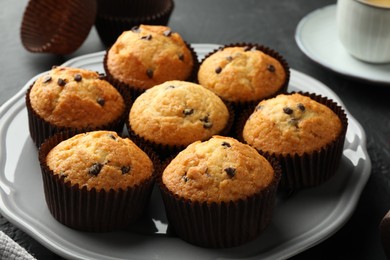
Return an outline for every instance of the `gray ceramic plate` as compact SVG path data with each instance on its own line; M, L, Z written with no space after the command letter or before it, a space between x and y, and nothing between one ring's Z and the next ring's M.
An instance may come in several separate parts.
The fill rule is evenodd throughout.
M322 241L337 231L349 218L353 212L370 174L371 164L366 149L365 133L359 123L348 113L349 123L342 161L335 177L318 187L298 192L288 198L279 196L271 225L254 241L239 247L221 250L200 248L189 244L177 238L166 235L167 224L162 202L157 191L153 192L148 216L136 227L129 231L98 234L80 232L67 228L52 218L45 203L39 164L37 157L37 150L29 136L27 116L24 99L26 90L36 77L34 77L11 99L0 108L0 212L4 217L54 252L66 258L89 259L244 259L278 259L290 257ZM318 81L292 69L289 90L302 90L324 95L333 99L343 106L341 100L327 87ZM102 61L104 53L100 52L73 59L64 64L68 66L81 67L103 72ZM207 44L194 44L193 46L201 57L218 46Z

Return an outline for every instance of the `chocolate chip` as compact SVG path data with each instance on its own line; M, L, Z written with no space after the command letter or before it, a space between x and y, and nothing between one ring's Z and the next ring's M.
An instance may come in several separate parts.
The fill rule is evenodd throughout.
M187 116L193 114L194 110L195 109L189 108L187 108L183 110L183 114Z
M183 176L182 175L182 179L185 181L183 182L187 182L189 180L187 176L187 172L185 172Z
M293 118L291 118L288 123L291 125L292 125L298 128L299 119Z
M111 139L116 140L116 137L112 134L107 135L111 138Z
M205 122L209 122L209 117L207 114L206 116L200 119L200 121Z
M205 117L200 119L201 122L202 120L203 124L203 128L208 129L212 128L213 124L213 123L209 121L209 117L207 114Z
M179 60L184 61L184 54L180 54L179 56Z
M121 169L122 174L126 174L130 172L131 168L130 166L122 166Z
M148 34L150 35L142 36L141 39L144 40L148 40L148 41L152 39L152 35Z
M74 77L74 79L76 82L80 82L82 80L82 76L80 74L76 74Z
M305 111L305 106L303 104L299 103L300 104L297 104L298 109L302 111L302 112Z
M222 68L221 67L217 67L215 70L215 71L218 75L222 70Z
M164 36L168 36L167 37L171 36L172 32L171 30L167 30L163 32Z
M104 106L105 102L104 98L100 97L98 98L96 99L98 100L96 100L99 105Z
M222 141L222 146L226 148L230 148L231 147L230 143L229 143L225 141L223 143Z
M235 168L229 167L227 168L224 169L224 170L227 174L228 176L232 178L233 177L235 176L236 170Z
M267 67L267 70L271 72L275 72L275 67L271 64L270 63Z
M169 85L169 86L165 88L167 89L172 89L177 88L173 85Z
M245 46L244 50L245 52L251 50L251 47L249 46Z
M105 75L104 73L98 73L98 79L103 80L104 80L106 76Z
M43 83L47 83L51 81L52 79L50 75L46 76L43 80Z
M101 163L95 163L89 168L88 172L89 170L89 174L96 176L99 174L103 166Z
M135 33L139 33L140 31L140 30L139 26L135 26L131 28L131 32L132 31Z
M261 110L263 107L264 106L259 105L257 107L256 105L255 111Z
M204 121L203 128L208 129L212 128L213 125L212 122L205 122Z
M208 177L211 177L211 174L209 172L209 168L207 167L205 171L205 175Z
M294 112L293 111L292 109L288 107L284 107L283 110L283 112L289 115L290 115Z
M232 56L228 56L225 58L229 61L232 61L233 59L233 57Z
M150 77L150 79L154 77L153 76L154 73L152 69L147 69L146 73L149 79Z
M52 68L52 69L56 69L58 66L57 65L53 65Z
M67 81L61 78L58 78L57 84L62 87L66 85L67 82L65 82Z

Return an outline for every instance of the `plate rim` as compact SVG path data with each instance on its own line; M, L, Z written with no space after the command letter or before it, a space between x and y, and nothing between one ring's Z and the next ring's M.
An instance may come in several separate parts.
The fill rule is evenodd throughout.
M316 79L306 74L292 69L292 74L302 76L314 81L324 87L340 102L345 109L348 115L359 131L360 145L363 149L367 157L362 174L365 178L359 181L359 187L353 189L354 197L355 198L354 202L349 205L352 209L343 212L349 216L343 218L341 223L337 221L337 224L329 229L326 235L315 241L315 243L308 243L304 241L300 241L305 245L297 248L291 246L283 250L278 250L270 255L264 254L260 254L266 258L272 259L276 256L281 257L291 256L301 252L321 242L336 232L340 228L342 227L352 214L357 204L363 189L370 175L371 163L370 159L366 150L366 135L364 130L358 121L350 115L348 111L342 103L339 97L329 88L327 86ZM64 249L53 243L49 238L41 236L36 228L27 223L8 208L4 208L4 202L0 206L0 213L16 226L34 238L52 251L60 255L67 257L76 257L80 258L86 257L78 252L64 252ZM8 111L18 104L22 102L28 85L38 77L47 72L42 72L29 80L23 88L0 107L0 118L4 117ZM4 169L6 158L3 154L5 143L3 141L0 146L0 170ZM65 64L73 63L72 61L95 55L101 54L103 52L97 52L76 57L64 63ZM0 123L0 138L3 139L5 134L5 123ZM3 196L2 183L0 178L0 201L4 200ZM219 46L214 44L192 44L196 47L207 46ZM21 107L26 106L22 103ZM279 249L280 245L276 247ZM305 239L310 239L310 237Z
M339 74L365 82L374 83L381 86L390 86L390 80L383 80L370 77L366 77L351 71L346 70L332 65L332 64L328 63L321 58L315 53L314 53L307 48L302 36L302 32L305 25L309 22L311 22L311 19L319 14L327 11L330 12L336 11L337 4L331 4L326 6L318 8L305 15L298 23L296 27L294 37L296 43L301 51L310 59L316 63L330 70ZM380 64L375 64L371 65L368 63L363 63L369 66L389 66L390 68L390 63Z

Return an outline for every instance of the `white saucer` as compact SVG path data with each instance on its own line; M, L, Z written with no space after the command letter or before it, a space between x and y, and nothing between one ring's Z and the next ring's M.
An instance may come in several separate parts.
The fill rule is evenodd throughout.
M374 64L366 63L352 57L344 48L338 38L336 24L336 5L330 5L314 11L305 16L298 24L295 35L295 39L300 49L310 58L314 61L336 72L352 77L376 83L385 84L390 84L390 63L382 64Z

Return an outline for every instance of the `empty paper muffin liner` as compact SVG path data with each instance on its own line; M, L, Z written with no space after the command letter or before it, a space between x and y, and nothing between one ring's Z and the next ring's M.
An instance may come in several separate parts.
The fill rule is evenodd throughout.
M94 23L97 9L97 5L95 0L91 0L77 1L73 0L52 2L47 0L39 1L30 0L25 10L21 27L21 38L23 46L29 51L38 53L45 52L57 54L68 54L73 52L80 47L88 35Z
M277 191L280 178L280 168L278 162L272 158L268 158L274 169L275 177L268 187L253 195L236 201L224 202L216 202L210 203L193 201L180 197L168 190L163 183L161 178L158 178L158 182L161 192L167 215L169 227L173 234L190 243L198 246L212 248L228 248L241 245L258 237L262 232L271 222L275 205Z
M236 112L237 117L243 109L244 110L249 107L250 108L254 108L260 101L264 99L273 97L279 94L286 92L289 84L290 78L290 68L288 63L282 55L275 50L269 47L260 44L243 42L241 43L234 43L225 45L210 52L206 54L202 60L201 59L200 65L206 59L213 54L222 49L230 47L247 47L250 49L255 48L260 51L272 57L280 62L285 71L286 75L285 81L276 92L271 95L256 100L250 101L229 101L234 105Z
M145 1L116 1L98 0L98 10L95 23L95 26L99 36L103 43L108 47L113 44L123 31L129 30L135 26L138 26L142 24L153 25L167 25L171 14L174 8L174 4L173 0L169 0L157 1L153 0Z
M121 116L113 121L99 127L91 128L73 128L58 126L47 121L34 111L31 105L30 98L30 93L33 86L32 84L27 91L25 98L25 101L28 114L29 128L29 132L32 139L38 148L46 139L55 134L59 132L66 131L73 131L79 133L96 130L112 130L117 132L122 133L125 123L127 117L130 110L132 104L131 99L130 92L125 88L117 88L118 92L122 95L125 103L125 107L124 111Z
M107 65L107 57L109 50L109 48L104 56L103 64L105 72L107 76L107 81L108 81L113 85L119 88L126 88L130 90L131 92L132 101L134 102L136 98L144 92L147 91L145 90L147 89L136 86L127 84L118 79L117 79L111 74L109 69ZM186 42L186 44L192 55L193 61L193 66L191 74L188 78L183 80L183 81L194 82L196 81L197 74L199 66L199 62L197 56L197 54L193 48L190 44ZM170 80L178 80L174 78Z
M73 131L58 133L47 140L43 143L39 151L39 158L43 181L43 185L46 203L52 216L61 223L71 228L83 231L94 232L106 232L124 229L141 217L149 202L156 176L160 170L160 164L158 158L149 151L145 151L152 160L154 165L154 172L152 177L133 187L130 187L125 190L121 189L116 190L112 189L108 191L94 189L89 190L85 187L79 187L79 184L72 185L70 181L65 181L63 176L56 175L49 168L46 163L46 157L50 150L63 140L69 138L77 133Z
M318 150L300 155L296 154L290 154L284 155L272 153L265 151L259 150L260 153L265 156L274 156L280 162L282 169L282 176L279 187L282 190L295 190L317 186L325 182L335 175L339 166L342 156L347 128L348 128L348 120L344 109L332 100L317 94L306 92L296 92L306 96L330 108L341 119L342 129L339 136L335 140ZM242 136L242 131L246 121L253 111L253 109L246 109L240 116L235 129L235 135L237 139L245 143ZM294 91L289 94L295 93Z
M149 140L134 132L131 128L130 123L128 118L125 123L128 132L130 137L137 145L150 147L156 152L160 159L165 161L166 159L176 155L181 151L187 147L187 145L170 145L159 143ZM219 135L230 136L234 121L235 117L235 112L233 108L230 104L226 103L225 104L228 109L229 113L229 117L227 123L225 127L221 132L217 133ZM201 141L206 141L204 140L198 140Z

